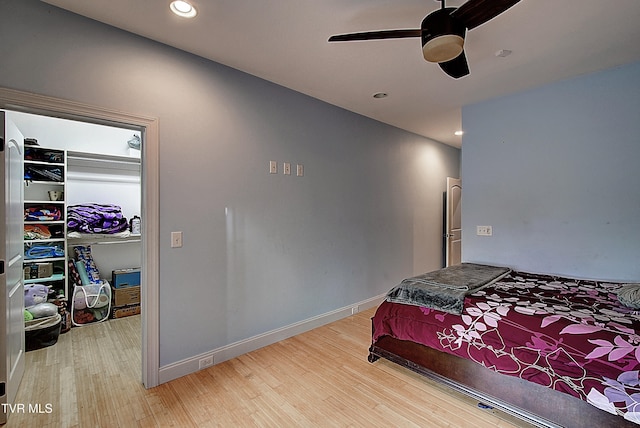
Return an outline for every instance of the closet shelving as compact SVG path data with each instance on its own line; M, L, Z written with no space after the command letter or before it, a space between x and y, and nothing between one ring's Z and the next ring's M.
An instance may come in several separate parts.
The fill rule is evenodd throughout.
M78 237L68 231L66 222L67 209L69 205L86 202L110 202L126 204L130 212L139 214L140 158L100 154L60 149L53 149L40 146L25 145L24 167L25 171L24 187L25 231L24 243L25 259L25 284L39 283L50 285L59 295L70 296L67 265L76 245L96 245L104 250L94 249L105 268L101 272L107 279L112 269L140 266L139 253L135 250L140 247L141 238L140 234L118 235L83 235ZM60 217L56 219L42 217L35 220L29 220L26 215L30 209L34 211L46 210L59 211ZM31 272L31 267L37 264L44 265L51 263L53 274L45 277ZM41 250L48 248L52 251L51 257L30 257L35 248L39 256L47 255ZM46 237L40 236L32 230L39 228L47 230L51 235ZM124 246L116 244L130 244Z
M129 221L135 215L140 215L140 187L141 161L139 157L79 151L67 150L67 187L68 191L67 206L88 203L97 203L114 204L122 207L123 213ZM141 263L141 235L129 232L112 234L79 234L68 230L67 241L68 253L73 256L75 246L90 246L102 279L111 280L111 271L117 269L139 267Z
M73 172L73 182L93 182L103 187L109 184L134 184L139 187L140 163L140 158L73 151L67 151L68 166ZM129 234L125 236L117 235L89 235L77 236L70 234L67 238L68 246L79 245L105 245L141 242L141 234ZM111 199L103 199L102 202L115 202ZM124 195L118 195L120 198Z
M25 145L24 166L24 208L25 212L24 229L24 252L25 284L40 283L51 285L57 292L66 296L67 287L66 268L67 259L66 248L66 227L65 223L66 207L64 197L66 193L66 154L64 150L53 149L32 145Z

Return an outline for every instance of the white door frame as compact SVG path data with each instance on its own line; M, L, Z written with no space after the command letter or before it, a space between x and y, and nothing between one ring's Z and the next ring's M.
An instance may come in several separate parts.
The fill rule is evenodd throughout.
M142 347L142 383L147 388L156 387L159 382L159 146L158 119L98 107L61 99L8 89L0 87L0 108L22 112L45 115L96 123L115 125L126 125L140 128L143 132L141 189L142 193L141 210L144 221L142 225L142 246L141 295Z

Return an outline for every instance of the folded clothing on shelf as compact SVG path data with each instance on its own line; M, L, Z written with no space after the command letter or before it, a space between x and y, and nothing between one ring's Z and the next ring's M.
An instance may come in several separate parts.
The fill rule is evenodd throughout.
M24 225L24 240L45 239L50 239L52 235L51 232L47 226L38 224L39 225Z
M37 181L39 180L46 181L63 182L63 170L59 167L41 166L29 165L25 165L24 172L24 180L33 180Z
M25 249L25 260L34 259L53 258L64 257L64 249L56 245L32 245Z
M67 213L67 226L69 231L77 231L83 233L100 233L111 234L120 232L128 229L128 224L127 219L123 216L122 211L120 206L109 204L88 203L68 206Z
M24 221L57 221L62 219L62 213L59 207L53 206L34 206L25 208Z

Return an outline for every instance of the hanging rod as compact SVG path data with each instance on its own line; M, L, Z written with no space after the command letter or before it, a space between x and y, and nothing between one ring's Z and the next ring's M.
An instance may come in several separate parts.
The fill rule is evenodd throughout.
M67 151L67 155L68 163L73 163L74 161L97 162L102 162L112 164L140 165L141 161L141 158L122 156L83 152Z
M133 173L139 176L141 171L141 166L140 159L134 158L119 157L98 155L100 157L88 156L82 156L68 155L67 160L68 174L72 174L88 168L93 173L98 173L102 172L108 174L124 172Z

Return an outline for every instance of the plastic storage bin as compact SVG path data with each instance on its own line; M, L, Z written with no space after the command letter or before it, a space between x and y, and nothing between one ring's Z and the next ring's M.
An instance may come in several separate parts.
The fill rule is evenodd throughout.
M62 319L60 314L56 313L55 315L48 317L30 320L25 322L25 347L26 351L31 351L47 347L56 344L61 330L61 325Z

